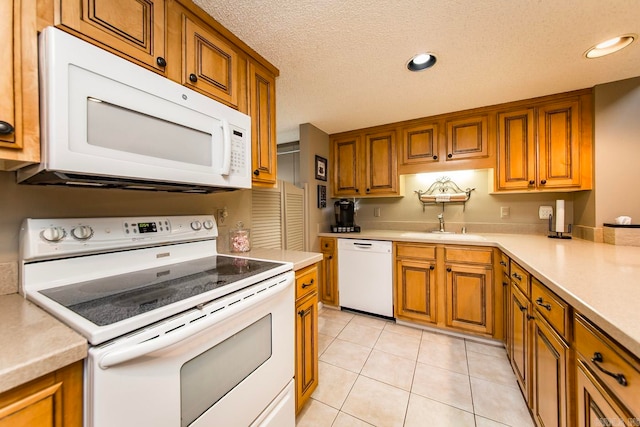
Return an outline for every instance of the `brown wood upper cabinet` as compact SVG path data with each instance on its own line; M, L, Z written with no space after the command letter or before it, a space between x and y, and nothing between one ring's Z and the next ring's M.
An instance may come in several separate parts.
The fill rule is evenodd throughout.
M14 170L31 163L37 163L40 159L39 129L38 85L36 22L36 0L16 0L0 2L0 41L3 47L0 51L0 113L0 170Z
M495 191L566 191L592 189L592 160L590 91L582 91L578 95L552 97L544 102L533 106L522 106L497 113L498 141L498 163L496 171Z
M167 9L167 26L171 33L169 39L167 59L168 63L167 68L168 77L188 87L236 108L238 107L240 82L246 77L240 73L240 55L237 48L216 31L201 20L186 8L174 1L169 1ZM180 31L179 35L172 33Z
M370 133L364 132L331 135L332 177L332 191L334 197L364 197L371 196L375 197L394 196L400 195L397 164L396 130L389 130Z
M250 61L248 70L249 78L249 107L252 120L252 160L253 184L259 186L275 186L277 178L276 118L276 97L275 78L272 74L255 62Z
M481 158L489 156L488 121L487 114L480 114L446 121L446 133L447 151L445 160L449 161L454 160L474 158Z
M141 65L164 74L166 65L165 48L165 0L60 0L60 24L82 38L118 54Z

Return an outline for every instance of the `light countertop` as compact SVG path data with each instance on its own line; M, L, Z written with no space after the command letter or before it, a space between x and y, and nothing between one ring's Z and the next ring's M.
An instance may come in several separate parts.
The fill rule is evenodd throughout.
M86 357L88 346L85 338L18 294L0 295L0 393L56 370ZM251 251L232 255L292 263L295 271L322 260L322 254L318 253L272 249L252 249Z
M87 354L87 343L86 339L18 294L0 296L0 393L77 361L85 358Z
M640 296L640 247L620 246L574 239L568 240L550 239L545 236L504 234L477 234L483 240L457 240L474 238L457 235L435 235L388 230L368 230L358 233L322 233L320 236L342 238L424 242L439 244L455 244L497 247L529 272L634 354L640 358L640 311L637 306Z

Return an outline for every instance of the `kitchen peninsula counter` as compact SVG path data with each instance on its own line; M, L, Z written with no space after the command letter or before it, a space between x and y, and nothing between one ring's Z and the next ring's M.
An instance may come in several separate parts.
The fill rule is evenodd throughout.
M382 240L497 247L577 310L587 317L640 359L640 311L637 306L640 296L640 247L620 246L574 239L567 240L553 239L537 235L489 234L474 235L436 234L389 230L369 230L358 233L320 233L324 237Z
M293 263L293 269L297 271L301 269L317 262L322 261L323 258L321 253L299 251L279 249L257 248L252 248L249 252L236 253L227 251L219 250L219 253L231 256L254 258L274 261L289 262Z

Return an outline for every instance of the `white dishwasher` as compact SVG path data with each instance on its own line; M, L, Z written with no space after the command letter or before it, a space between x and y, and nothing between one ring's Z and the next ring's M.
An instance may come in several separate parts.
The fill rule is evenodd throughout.
M393 318L392 242L388 241L362 240L338 238L338 276L340 307Z

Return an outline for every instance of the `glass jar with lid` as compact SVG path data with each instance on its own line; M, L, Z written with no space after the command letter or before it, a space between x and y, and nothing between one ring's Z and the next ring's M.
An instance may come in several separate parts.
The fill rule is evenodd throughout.
M240 221L236 224L237 228L229 231L229 250L232 252L246 252L251 249L250 240L250 230L244 228L244 223Z

